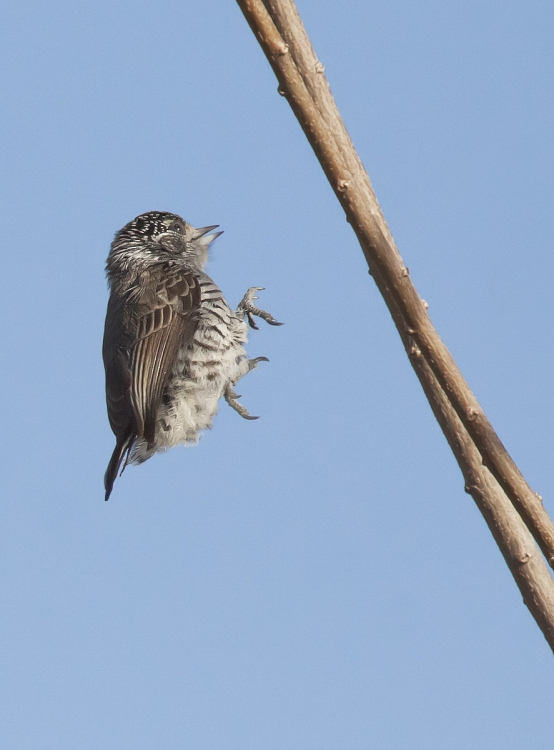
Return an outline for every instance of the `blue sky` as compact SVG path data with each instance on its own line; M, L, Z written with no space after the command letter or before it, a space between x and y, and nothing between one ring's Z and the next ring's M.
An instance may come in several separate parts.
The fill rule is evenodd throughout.
M554 729L552 658L464 484L426 403L345 218L235 2L33 3L21 0L5 5L1 33L3 291L2 298L4 366L0 375L4 432L0 512L0 745L11 750L181 749L270 750L551 749ZM433 319L507 447L552 514L553 399L552 316L554 9L550 2L298 1L300 10L407 265ZM174 450L124 473L106 504L101 479L114 444L105 413L100 351L107 294L103 265L115 231L136 215L153 209L174 211L197 226L219 223L226 233L215 244L209 271L234 305L250 285L266 286L261 303L286 325L252 332L249 352L271 359L241 383L244 404L262 419L248 423L223 404L214 426L196 448Z

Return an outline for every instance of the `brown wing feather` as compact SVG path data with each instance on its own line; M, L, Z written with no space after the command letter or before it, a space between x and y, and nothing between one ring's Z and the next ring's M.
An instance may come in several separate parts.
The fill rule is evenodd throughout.
M165 324L155 329L137 342L131 351L130 366L132 375L131 398L134 410L137 416L140 427L139 433L151 444L154 440L155 427L157 412L169 371L173 363L177 349L184 335L185 321L182 316L172 312Z

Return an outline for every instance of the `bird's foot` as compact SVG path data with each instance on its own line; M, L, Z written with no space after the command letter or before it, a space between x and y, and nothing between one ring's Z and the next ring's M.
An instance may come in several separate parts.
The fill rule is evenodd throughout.
M276 326L284 325L280 322L279 322L269 313L254 306L254 300L257 299L256 292L265 289L261 287L250 287L239 304L235 314L242 318L246 318L250 326L254 329L259 329L254 320L254 315L263 319L269 324Z
M237 401L241 396L236 393L231 385L228 385L224 393L224 397L226 401L239 415L245 419L250 420L255 420L260 418L257 416L251 416L246 408L240 404ZM253 367L257 366L254 363ZM249 363L253 361L254 360L250 360Z

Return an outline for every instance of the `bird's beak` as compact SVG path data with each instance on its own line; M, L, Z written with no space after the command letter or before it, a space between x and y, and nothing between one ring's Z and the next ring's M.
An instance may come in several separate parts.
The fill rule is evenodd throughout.
M220 225L212 225L196 229L192 237L192 241L199 241L199 244L205 245L209 245L223 233L223 231L218 232L208 235L208 233L217 228Z

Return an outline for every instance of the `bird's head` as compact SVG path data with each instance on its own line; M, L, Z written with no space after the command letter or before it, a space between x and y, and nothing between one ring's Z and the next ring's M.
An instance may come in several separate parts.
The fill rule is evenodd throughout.
M223 232L211 232L219 225L212 225L196 229L179 216L168 212L151 211L138 216L118 231L114 239L108 261L108 273L111 265L130 264L134 262L147 264L154 261L174 259L178 257L185 258L192 265L201 270L207 262L209 245Z

